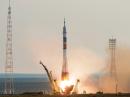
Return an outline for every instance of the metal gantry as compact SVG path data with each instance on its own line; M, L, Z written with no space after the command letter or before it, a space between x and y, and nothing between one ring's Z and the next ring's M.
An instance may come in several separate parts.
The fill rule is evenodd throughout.
M110 57L110 69L111 77L113 77L115 81L115 91L117 94L118 90L118 81L117 76L116 63L116 38L113 38L113 37L109 39L109 43Z
M4 94L14 94L14 90L13 75L13 60L12 45L12 24L11 13L11 9L10 0L9 1L8 13L7 20L7 33L6 48L6 55L5 70L5 83Z

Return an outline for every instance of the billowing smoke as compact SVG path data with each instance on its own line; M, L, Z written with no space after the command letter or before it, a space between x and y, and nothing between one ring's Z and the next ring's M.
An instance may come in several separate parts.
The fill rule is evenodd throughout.
M129 84L130 84L129 80L130 78L130 70L129 66L130 62L130 48L122 46L121 47L117 47L116 52L116 57L115 55L116 60L116 64L117 80L117 92L129 92L130 88ZM110 65L105 66L109 69L106 69L106 74L102 76L100 76L100 86L103 92L114 93L116 92L116 85L115 78L111 77L110 74Z
M87 93L92 93L98 91L99 84L98 79L99 79L99 75L101 75L101 72L104 67L105 69L105 63L102 57L99 56L95 54L95 53L88 49L84 48L77 48L79 49L74 49L69 52L71 54L68 57L69 65L69 69L71 76L72 79L74 77L75 79L78 78L80 79L79 90L81 91L79 91L80 93L85 90L86 90Z
M90 50L87 50L83 48L77 49L72 49L74 50L70 52L69 59L69 66L71 77L78 78L80 78L81 82L80 83L80 88L79 86L80 93L84 90L86 90L87 93L94 93L100 91L107 93L115 93L116 91L116 86L117 88L117 92L129 92L130 90L130 67L130 48L128 47L120 46L122 47L117 47L116 52L116 65L117 79L117 83L115 79L115 78L110 75L110 62L107 62L110 60L108 60L110 56L109 55L109 50L106 54L109 56L105 58L103 58L101 57L96 54Z
M129 92L130 90L130 70L129 66L130 64L130 48L126 47L118 47L116 51L116 62L117 80L118 78L117 87L116 84L115 78L110 75L110 65L108 61L105 61L109 58L107 57L106 56L106 60L100 57L95 55L94 53L90 52L90 50L84 50L82 49L74 52L72 58L74 60L71 60L72 63L70 64L73 64L71 68L70 68L74 76L75 74L75 76L79 75L79 77L81 80L81 90L85 89L87 92L88 93L94 93L100 91L107 93L115 93L116 91L116 86L117 88L117 92ZM79 59L77 58L75 57L79 57ZM108 54L107 52L106 54Z
M90 49L76 47L68 50L68 62L70 78L75 79L80 79L79 88L80 91L78 92L82 93L85 89L87 93L94 93L100 91L106 92L109 93L115 92L115 80L110 75L110 68L108 60L107 62L108 57L102 57L91 50ZM33 57L34 55L33 61L37 62L35 66L35 69L37 66L37 72L41 71L41 67L38 64L39 60L41 59L50 70L52 70L54 76L58 79L60 79L62 63L62 48L61 50L62 44L57 40L46 40L44 39L45 42L35 41L34 40L31 46L32 50ZM130 88L130 76L129 78L130 72L130 48L128 47L120 46L122 47L118 47L116 53L116 62L118 81L118 92L129 92ZM106 53L107 56L110 53Z
M121 46L121 47L117 49L117 70L119 82L119 91L124 92L130 92L130 75L129 77L130 73L130 48L129 47Z
M67 53L68 59L68 65L70 77L71 80L71 78L74 79L76 82L76 79L80 79L80 81L79 85L80 91L78 92L81 92L86 89L87 93L92 92L94 92L98 90L97 86L98 82L97 79L100 74L100 72L104 67L105 69L105 63L103 59L99 56L97 55L92 51L88 49L84 48L71 48L70 50L69 48ZM35 63L37 65L32 65L35 70L34 72L43 72L44 70L38 63L41 59L45 65L46 65L49 70L52 70L53 76L58 79L60 79L61 75L62 61L62 43L61 43L56 40L52 38L53 39L44 39L44 42L39 40L39 42L37 38L37 42L35 39L34 41L30 43L30 42L28 43L30 48L32 48L31 50L33 57L33 59L32 59Z

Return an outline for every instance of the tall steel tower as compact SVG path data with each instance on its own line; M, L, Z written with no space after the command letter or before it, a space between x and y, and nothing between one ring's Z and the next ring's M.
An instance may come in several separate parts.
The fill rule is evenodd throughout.
M5 71L5 77L6 75L5 82L5 87L4 94L13 94L14 92L13 76L12 73L13 75L13 63L12 48L12 26L11 13L11 9L10 0L9 1L8 13L7 20L7 35L6 50L6 56Z
M110 69L111 77L113 77L115 81L116 86L115 90L116 88L115 92L116 91L117 94L117 88L118 84L117 76L116 65L116 38L111 38L109 39L109 43L110 57Z
M65 18L64 20L63 33L63 62L62 69L61 80L68 80L69 79L69 75L67 61L67 33L66 29Z

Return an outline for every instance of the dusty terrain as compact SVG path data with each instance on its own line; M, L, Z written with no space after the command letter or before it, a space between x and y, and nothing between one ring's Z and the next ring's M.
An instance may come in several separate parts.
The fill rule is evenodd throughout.
M123 93L121 94L85 94L71 95L51 95L43 94L45 95L41 94L28 94L14 95L0 95L0 97L130 97L130 93Z

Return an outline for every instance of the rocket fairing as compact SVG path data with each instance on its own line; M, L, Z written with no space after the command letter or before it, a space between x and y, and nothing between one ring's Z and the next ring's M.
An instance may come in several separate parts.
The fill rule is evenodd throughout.
M62 69L61 80L69 80L69 75L67 61L67 34L65 22L65 18L64 20L64 24L63 31L63 62Z

